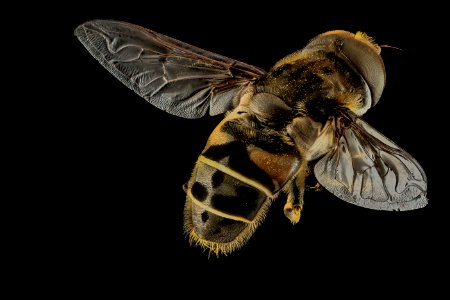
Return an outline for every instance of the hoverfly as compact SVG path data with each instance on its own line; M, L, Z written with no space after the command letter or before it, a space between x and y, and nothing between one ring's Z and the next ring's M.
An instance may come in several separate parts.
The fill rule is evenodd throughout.
M93 56L110 72L124 84L153 105L167 112L183 118L200 118L206 114L213 115L225 113L225 117L214 129L196 163L189 181L184 187L186 195L184 227L191 241L213 252L227 254L242 246L263 220L270 205L282 191L288 195L283 214L294 224L299 222L305 188L305 178L313 173L319 184L342 200L367 208L381 210L410 210L424 207L428 201L426 197L427 182L425 173L415 159L365 122L360 117L378 102L384 88L386 76L380 48L369 35L338 30L323 33L314 38L302 49L278 61L268 72L238 61L206 51L133 24L115 21L95 20L80 25L75 31L76 36Z

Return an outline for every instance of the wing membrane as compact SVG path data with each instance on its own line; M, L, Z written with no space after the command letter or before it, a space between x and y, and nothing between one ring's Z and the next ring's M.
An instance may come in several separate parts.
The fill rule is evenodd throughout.
M187 118L198 118L204 116L208 110L210 115L216 115L232 109L234 96L247 84L265 73L263 70L229 58L203 50L144 28L124 22L103 20L93 20L80 25L75 31L76 36L93 56L109 71L124 84L155 106L172 114Z
M348 119L338 118L328 122L336 122L336 147L317 162L314 168L314 172L317 179L326 189L345 201L368 208L382 210L411 210L425 206L428 201L426 197L427 181L425 173L415 159L369 125L360 119L356 118L348 124Z

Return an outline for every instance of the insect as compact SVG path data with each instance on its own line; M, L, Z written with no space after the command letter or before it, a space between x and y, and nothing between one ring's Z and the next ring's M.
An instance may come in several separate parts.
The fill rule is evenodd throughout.
M184 186L186 197L184 227L191 241L213 252L227 254L241 247L249 238L264 218L271 203L283 192L288 196L283 212L293 224L299 222L304 200L305 178L313 174L321 186L342 200L367 208L381 210L411 210L426 206L427 179L424 171L415 159L360 118L379 101L385 84L386 76L380 48L369 35L338 30L324 33L314 38L302 49L278 61L268 72L238 61L206 51L133 24L118 21L94 20L80 25L75 31L76 36L93 56L110 72L124 84L153 105L167 112L183 118L200 118L206 114L213 115L225 113L225 117L214 129L196 163L189 181Z

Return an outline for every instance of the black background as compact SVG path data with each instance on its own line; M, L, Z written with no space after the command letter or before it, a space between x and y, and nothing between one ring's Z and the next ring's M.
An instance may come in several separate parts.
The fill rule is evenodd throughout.
M440 155L439 144L431 135L441 128L437 115L438 83L437 69L440 55L438 33L441 23L437 8L410 7L397 9L380 3L376 7L295 3L295 7L284 3L257 4L242 8L243 3L175 4L130 1L117 6L111 3L95 5L80 2L64 4L59 13L41 20L51 47L52 64L47 67L52 76L48 111L50 117L45 118L46 131L54 143L47 161L54 162L52 184L46 184L43 189L55 201L50 209L50 218L43 218L47 226L40 245L60 284L74 284L77 288L101 286L103 282L134 282L137 287L160 289L158 282L191 284L192 292L209 284L231 295L236 288L248 286L250 292L254 289L269 288L276 278L284 282L284 291L306 288L310 282L348 282L349 288L356 283L366 286L417 287L440 262L436 259L442 252L441 219L431 216L439 207L437 173L433 173ZM115 19L137 24L194 45L268 70L278 59L301 48L314 36L329 30L365 31L378 42L403 49L382 48L387 74L387 84L380 102L364 116L365 120L414 156L428 174L430 205L420 210L405 212L376 211L353 206L324 191L306 193L304 210L299 224L293 227L283 214L281 201L274 203L265 221L245 246L230 255L217 258L189 244L182 227L185 195L181 187L188 179L197 157L220 117L186 120L159 111L124 86L97 63L72 34L77 25L92 19ZM246 285L250 278L266 279L257 286ZM431 14L432 22L423 21Z

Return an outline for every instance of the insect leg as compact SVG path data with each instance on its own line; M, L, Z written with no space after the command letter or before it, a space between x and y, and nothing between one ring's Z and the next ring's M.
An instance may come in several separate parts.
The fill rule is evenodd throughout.
M287 128L287 132L294 142L301 156L300 168L299 169L295 179L291 183L287 191L288 193L287 201L284 207L284 215L294 224L298 223L300 218L303 202L305 187L305 180L308 175L308 161L318 153L322 153L322 147L319 147L316 151L313 147L321 133L323 127L321 123L315 121L308 117L296 117L293 121Z
M304 201L305 181L307 174L307 166L305 161L301 166L299 172L296 177L291 183L288 189L287 201L284 207L284 213L287 218L294 224L299 222Z

